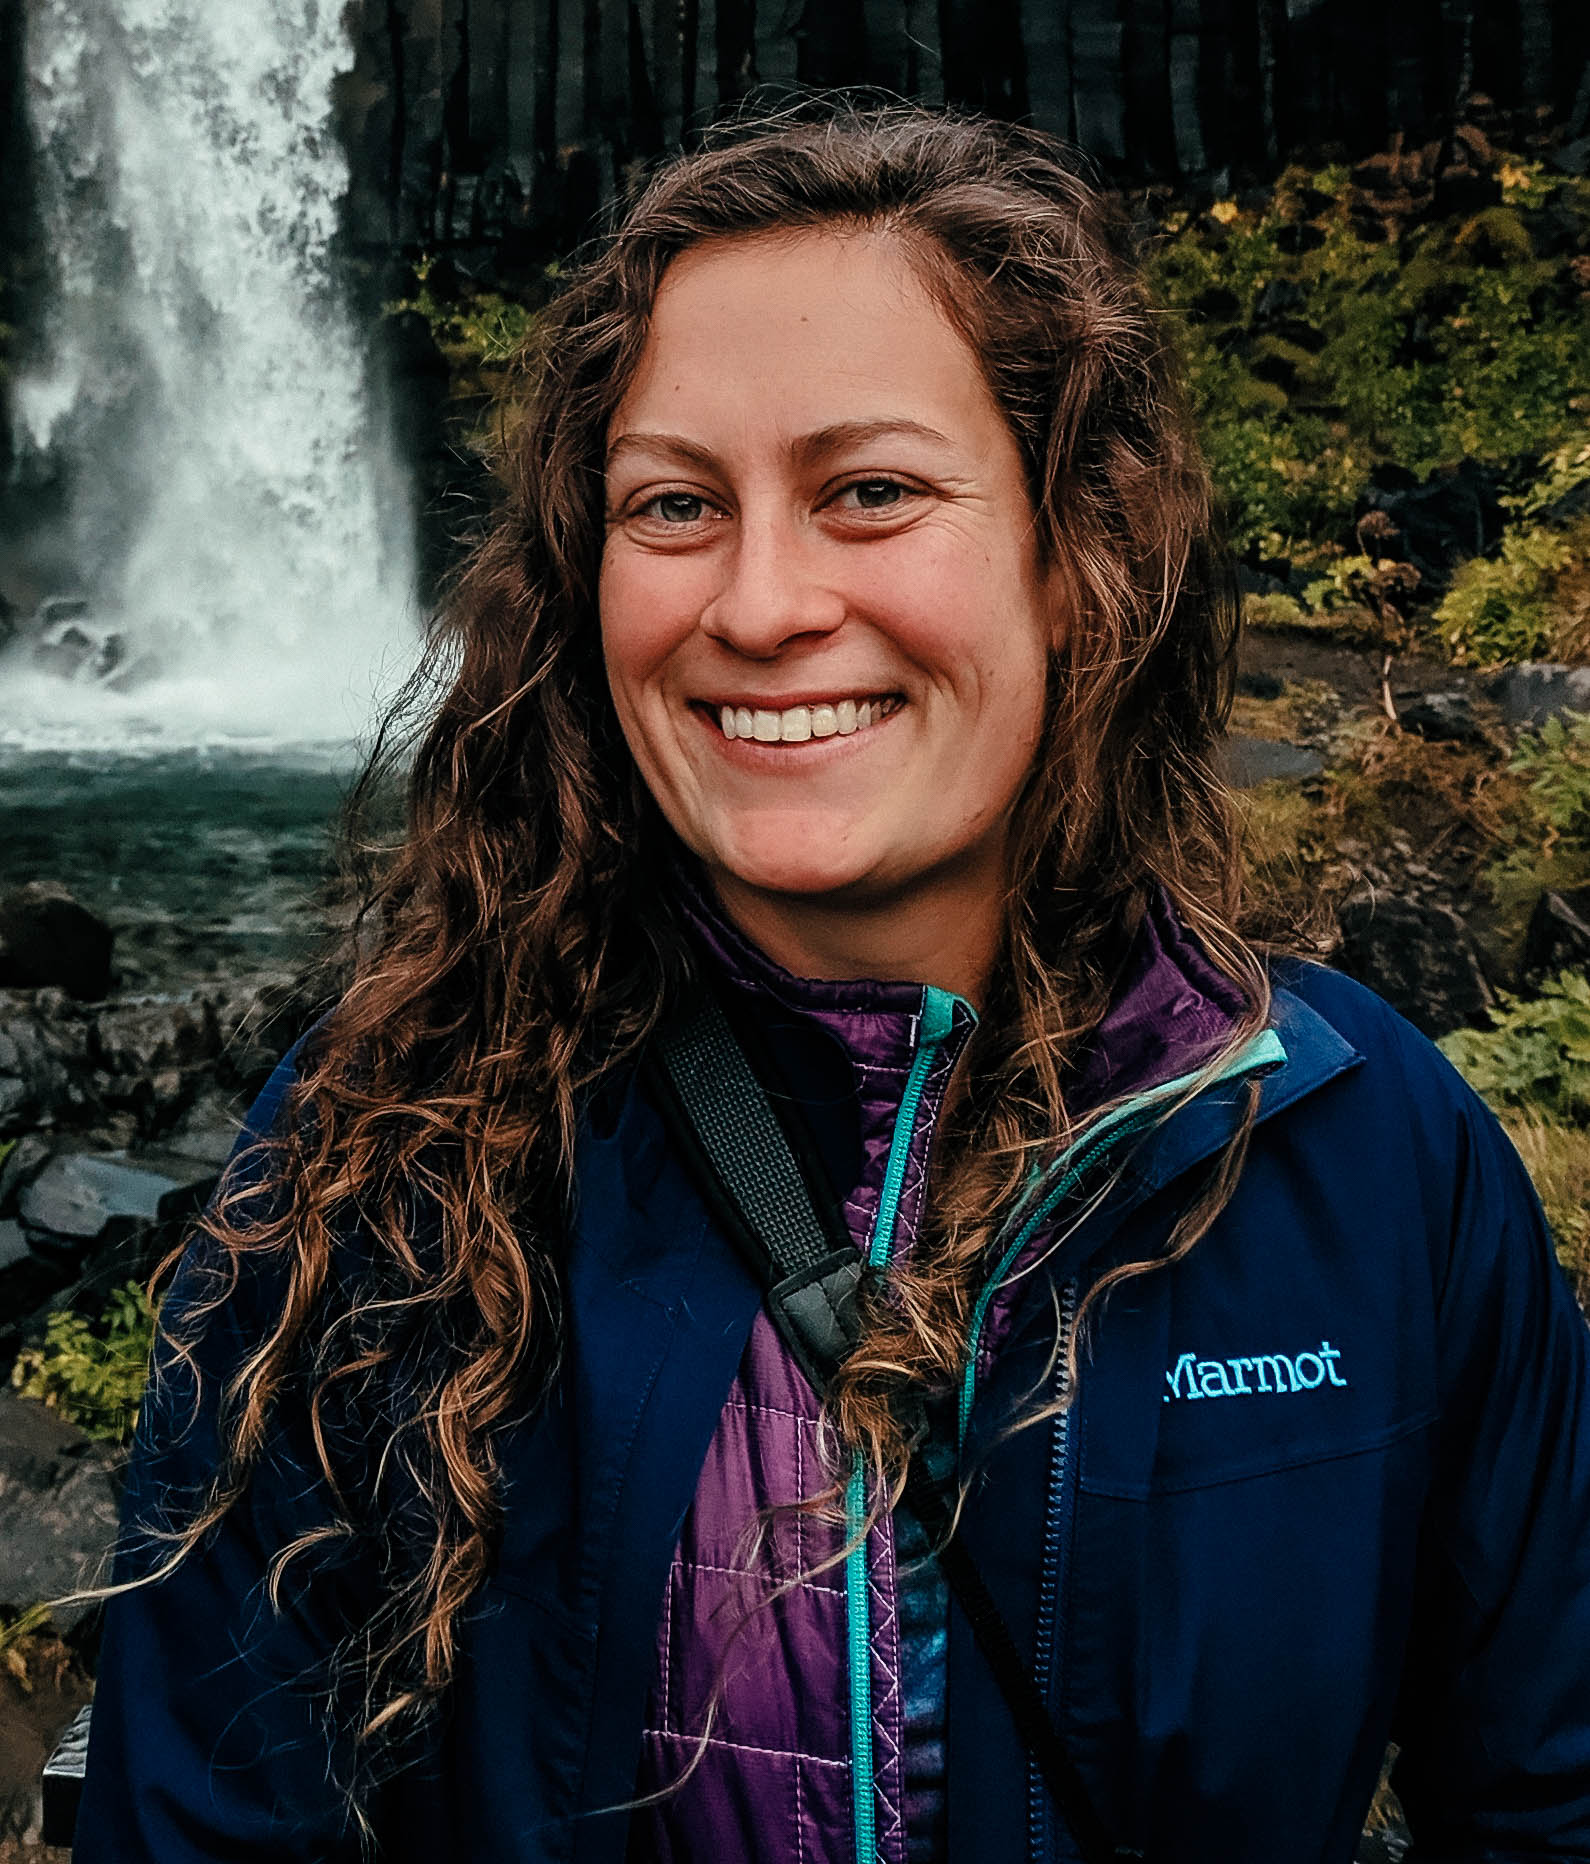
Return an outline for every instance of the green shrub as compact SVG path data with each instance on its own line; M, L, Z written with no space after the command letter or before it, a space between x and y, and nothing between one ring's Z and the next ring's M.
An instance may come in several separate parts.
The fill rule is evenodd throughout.
M125 1442L135 1429L153 1338L153 1314L146 1296L136 1283L128 1282L111 1295L96 1322L72 1310L50 1315L42 1342L22 1348L13 1369L12 1383L22 1395L46 1403L94 1439Z
M416 261L413 268L419 286L413 295L384 305L386 315L415 312L426 318L436 342L455 371L503 368L512 361L534 325L535 313L518 301L493 292L469 290L455 299L439 299L428 282L435 260L428 255Z
M1553 596L1557 578L1576 561L1572 543L1562 533L1535 525L1507 527L1496 557L1473 559L1461 567L1434 617L1442 638L1458 659L1483 663L1515 662L1539 657L1551 647L1554 615Z
M1584 446L1583 398L1590 387L1590 326L1568 256L1536 256L1527 216L1549 197L1590 228L1590 183L1547 179L1538 164L1504 164L1506 203L1468 219L1418 226L1399 241L1368 243L1353 225L1350 190L1342 171L1288 172L1263 210L1173 217L1149 263L1156 293L1186 318L1183 339L1198 417L1232 541L1239 553L1317 561L1353 548L1354 505L1376 464L1393 461L1421 476L1473 457L1514 475L1519 459L1568 456ZM1309 252L1288 251L1287 222L1304 184L1333 203L1314 220L1323 240Z
M1569 970L1548 983L1539 997L1529 1000L1504 997L1499 1008L1491 1012L1492 1030L1464 1030L1443 1037L1439 1046L1475 1088L1497 1108L1526 1108L1561 1121L1590 1124L1590 978Z

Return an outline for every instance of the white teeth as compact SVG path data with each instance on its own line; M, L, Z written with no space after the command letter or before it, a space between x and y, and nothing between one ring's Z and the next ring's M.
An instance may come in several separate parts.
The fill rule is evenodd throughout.
M846 699L833 704L799 705L782 710L725 705L719 707L719 723L725 740L753 740L760 743L783 743L796 744L837 735L850 735L881 721L890 710L887 700L865 701Z

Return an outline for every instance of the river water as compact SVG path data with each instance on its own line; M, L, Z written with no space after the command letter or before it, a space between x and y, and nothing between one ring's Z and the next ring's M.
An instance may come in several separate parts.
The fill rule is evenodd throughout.
M307 754L187 750L133 758L105 753L0 753L0 887L41 878L63 885L116 929L115 966L120 990L137 992L177 989L218 978L296 972L317 955L326 936L325 889L333 867L331 829L350 778L346 764Z

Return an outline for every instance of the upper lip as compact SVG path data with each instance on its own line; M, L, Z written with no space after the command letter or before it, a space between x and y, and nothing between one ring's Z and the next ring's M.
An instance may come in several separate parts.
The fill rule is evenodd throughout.
M847 699L859 702L899 696L898 690L885 684L869 686L847 684L776 696L716 695L699 699L696 703L715 708L725 707L773 711L784 711L798 707L840 703Z

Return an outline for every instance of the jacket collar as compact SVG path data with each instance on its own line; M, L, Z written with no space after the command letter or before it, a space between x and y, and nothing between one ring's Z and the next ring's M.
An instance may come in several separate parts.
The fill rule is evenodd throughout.
M1193 1071L1221 1047L1244 1006L1240 991L1216 969L1178 919L1167 897L1157 890L1135 934L1109 1008L1074 1071L1073 1099L1080 1111ZM889 1068L909 1062L925 992L922 984L871 979L830 980L799 977L776 963L730 922L703 887L683 879L681 891L687 923L718 974L732 986L820 1025L838 1040L859 1068ZM973 1025L969 1015L964 1018L962 1041Z

